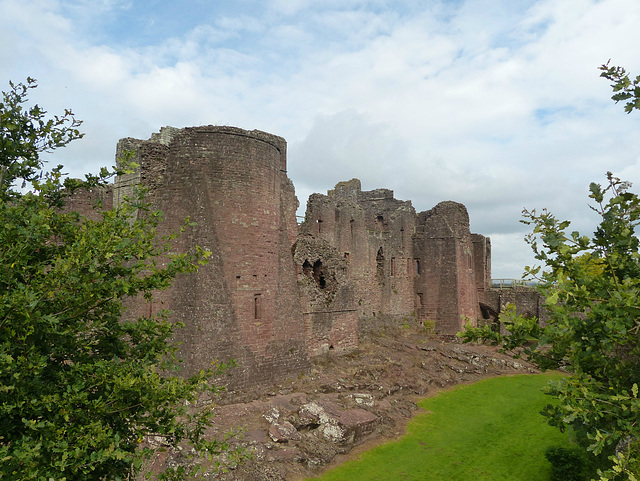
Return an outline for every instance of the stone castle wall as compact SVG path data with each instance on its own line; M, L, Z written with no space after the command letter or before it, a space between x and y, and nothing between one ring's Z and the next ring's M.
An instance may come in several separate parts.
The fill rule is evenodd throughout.
M152 314L168 308L172 320L186 325L175 334L186 375L210 366L212 361L236 359L238 366L232 373L230 385L239 387L276 381L308 371L311 357L328 352L348 352L358 347L358 318L373 316L413 316L424 321L433 321L437 332L452 335L462 328L465 316L475 322L496 300L490 292L490 239L470 232L466 207L453 201L442 202L429 211L417 213L409 201L395 199L390 189L362 191L359 179L339 183L325 195L313 194L308 200L305 221L298 227L295 216L298 203L292 183L287 176L286 140L270 134L227 127L207 126L182 129L164 128L148 140L122 139L117 146L117 156L132 155L138 166L135 172L119 177L112 188L73 199L73 207L87 214L92 198L100 195L106 208L117 205L140 184L148 190L147 199L165 215L158 234L165 235L183 228L186 217L191 223L175 243L176 252L190 251L199 246L211 252L210 262L193 275L179 277L169 289L156 294L151 304L139 299L130 303L130 316Z
M113 189L111 185L104 187L98 187L86 190L80 189L76 190L72 196L65 198L65 209L72 211L81 213L85 217L94 220L99 219L101 209L110 210L113 206Z
M314 194L309 198L305 220L300 229L302 233L322 239L335 249L337 256L342 255L346 261L359 316L391 315L396 316L414 315L424 321L430 320L435 322L436 331L443 334L454 334L462 328L465 316L473 322L480 314L479 301L490 278L490 241L482 235L470 233L468 215L464 206L454 202L442 202L429 211L416 213L410 202L394 199L392 190L384 189L361 191L360 180L339 183L325 195Z
M502 289L494 288L486 290L485 299L482 306L485 311L484 318L493 322L497 321L498 315L507 304L513 304L516 308L516 314L525 317L536 317L540 323L544 325L549 320L549 312L545 307L545 299L539 292L534 289L523 287L517 287L515 288L504 288Z
M401 240L406 228L409 233L413 231L413 209L410 203L394 200L392 191L381 189L369 192L361 192L359 179L339 183L328 195L314 194L308 200L305 221L300 227L300 232L324 239L344 258L348 266L349 278L353 285L356 307L359 316L367 316L385 313L396 315L407 315L414 311L412 306L403 301L411 287L411 279L402 269L400 259L406 257L406 251L410 250L409 240Z

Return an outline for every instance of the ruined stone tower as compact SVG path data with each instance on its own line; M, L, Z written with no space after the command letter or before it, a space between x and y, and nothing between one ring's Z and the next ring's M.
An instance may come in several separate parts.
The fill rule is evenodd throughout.
M476 282L476 268L480 268L479 278L486 278L485 267L474 262L474 246L469 227L469 220L466 208L462 204L448 201L440 203L431 210L418 214L416 232L413 238L414 256L420 263L420 274L416 277L415 286L417 299L418 317L435 321L437 331L448 334L455 334L463 328L465 318L475 321L479 313L478 286Z
M116 203L133 185L142 184L150 189L148 198L154 207L164 212L163 233L180 228L187 217L194 222L178 240L177 251L187 251L198 245L212 252L211 261L196 274L179 278L169 290L158 294L152 305L137 305L137 310L171 309L173 320L183 322L186 327L177 332L176 341L181 342L179 354L184 360L184 371L188 374L209 366L213 360L236 359L239 367L232 373L234 385L247 385L275 380L307 370L309 362L291 248L296 236L295 210L297 206L293 186L286 174L286 142L282 138L259 131L247 131L235 128L206 126L179 130L166 128L146 141L122 139L117 151L134 150L140 168L133 174L118 179L114 189Z

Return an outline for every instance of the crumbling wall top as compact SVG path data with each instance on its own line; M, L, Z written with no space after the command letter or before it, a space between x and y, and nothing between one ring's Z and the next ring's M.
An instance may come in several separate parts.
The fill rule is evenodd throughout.
M394 199L394 194L393 190L387 189L373 189L375 190L361 192L359 199L361 201L370 201L381 200Z
M344 202L342 201L361 202L387 200L394 200L394 190L382 188L369 191L362 191L361 186L361 180L354 178L348 181L344 181L337 183L333 189L327 191L327 196L337 203Z
M164 126L166 127L161 127L160 131L156 133L152 133L151 138L150 136L149 141L154 142L160 143L164 145L169 145L174 137L183 129L181 129L169 126Z
M335 200L331 197L323 194L315 193L310 195L307 202L307 206L305 216L305 220L309 221L313 215L315 213L322 216L323 214L333 210L335 207Z
M417 232L423 232L426 237L439 238L449 237L460 238L470 235L469 226L469 217L467 209L463 204L452 201L442 201L433 208L427 211L419 212L417 222Z
M343 181L336 184L333 190L328 190L328 196L335 199L337 202L345 200L350 200L356 203L361 193L361 184L360 179L354 178L348 181Z
M222 133L259 139L272 144L280 150L280 147L286 146L286 140L279 136L255 129L250 131L241 128L229 126L207 125L203 126L179 128L168 126L161 127L159 132L153 133L148 141L161 143L165 145L169 145L175 136L183 132L195 132L218 133Z
M161 127L160 131L152 134L150 138L146 141L130 138L120 140L119 144L121 143L129 150L133 150L138 148L145 143L153 143L168 146L180 135L199 134L216 133L250 138L270 144L280 152L282 164L282 170L286 172L286 149L287 145L286 140L282 137L258 130L247 130L235 127L227 126L222 126L209 125L205 126L178 128L169 126Z

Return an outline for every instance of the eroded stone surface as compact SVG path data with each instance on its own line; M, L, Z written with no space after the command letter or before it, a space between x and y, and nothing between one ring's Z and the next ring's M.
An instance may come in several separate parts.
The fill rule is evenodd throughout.
M269 435L274 442L283 443L290 441L295 441L300 440L301 436L293 425L288 421L283 421L281 422L275 422L270 426L269 431Z
M299 413L299 419L305 420L307 424L318 424L318 430L326 439L336 443L351 443L360 439L366 435L372 432L378 420L376 416L362 409L344 409L332 402L327 401L308 403L301 407Z

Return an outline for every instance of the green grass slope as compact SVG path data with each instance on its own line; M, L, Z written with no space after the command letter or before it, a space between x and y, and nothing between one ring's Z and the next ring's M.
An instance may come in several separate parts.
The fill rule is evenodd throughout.
M348 462L318 478L323 481L476 481L480 480L501 481L545 481L550 479L550 465L544 457L545 448L553 445L568 444L568 437L547 424L539 412L552 399L541 392L541 388L551 379L558 378L556 374L490 378L468 386L461 386L420 402L419 406L427 411L416 416L408 426L406 435L399 441L380 446L364 453L356 460Z

